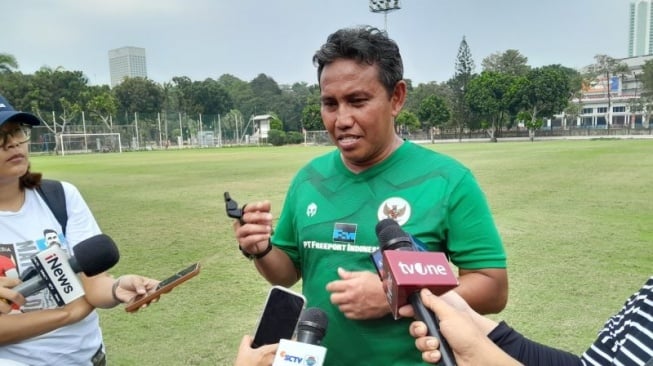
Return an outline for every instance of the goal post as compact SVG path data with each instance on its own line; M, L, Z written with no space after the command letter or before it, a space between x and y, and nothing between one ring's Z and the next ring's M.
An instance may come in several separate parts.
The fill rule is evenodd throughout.
M324 130L315 130L311 131L304 131L304 146L315 145L332 145L333 143L328 133L328 131Z
M89 134L59 134L59 147L62 156L66 154L79 153L106 152L122 152L120 133L93 133Z

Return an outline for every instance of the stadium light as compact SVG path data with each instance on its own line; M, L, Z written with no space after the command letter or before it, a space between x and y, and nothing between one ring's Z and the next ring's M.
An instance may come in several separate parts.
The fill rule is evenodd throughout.
M369 5L370 11L374 13L384 13L384 29L387 33L387 15L389 11L397 10L401 8L400 1L398 0L370 0Z

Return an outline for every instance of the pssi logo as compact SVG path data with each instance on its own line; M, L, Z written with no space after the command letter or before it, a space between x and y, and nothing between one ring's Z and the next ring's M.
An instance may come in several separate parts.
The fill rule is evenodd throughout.
M339 243L355 243L356 237L357 225L355 224L339 223L335 223L333 232L333 236L332 238L334 242Z

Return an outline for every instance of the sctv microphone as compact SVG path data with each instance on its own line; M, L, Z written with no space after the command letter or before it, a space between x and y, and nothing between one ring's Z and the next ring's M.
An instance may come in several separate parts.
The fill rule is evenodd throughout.
M376 231L383 257L383 268L381 275L385 291L395 319L399 318L398 309L409 302L414 310L416 319L426 324L429 335L437 338L440 343L441 363L446 366L456 366L454 355L445 339L441 334L439 328L439 321L436 315L422 303L419 291L423 288L427 288L435 294L439 295L456 287L458 282L449 265L447 258L444 253L434 252L421 252L415 251L410 235L403 231L397 222L392 219L384 219L377 224Z
M319 308L307 308L302 313L298 321L296 341L281 339L272 366L301 365L322 366L326 355L326 348L321 346L322 340L326 333L326 329L328 324L328 319L325 313Z
M63 306L84 295L84 289L76 273L82 272L88 276L93 276L103 272L114 266L119 261L119 252L113 240L105 234L98 234L78 243L73 249L74 257L70 257L59 245L53 245L34 256L31 260L38 274L12 289L27 297L45 288L50 291L58 306Z

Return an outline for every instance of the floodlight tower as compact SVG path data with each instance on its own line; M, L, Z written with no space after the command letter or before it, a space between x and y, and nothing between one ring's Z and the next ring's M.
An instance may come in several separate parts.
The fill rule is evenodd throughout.
M388 32L387 31L387 15L389 11L397 10L401 8L399 0L370 0L369 5L370 11L374 13L384 13L384 31Z

